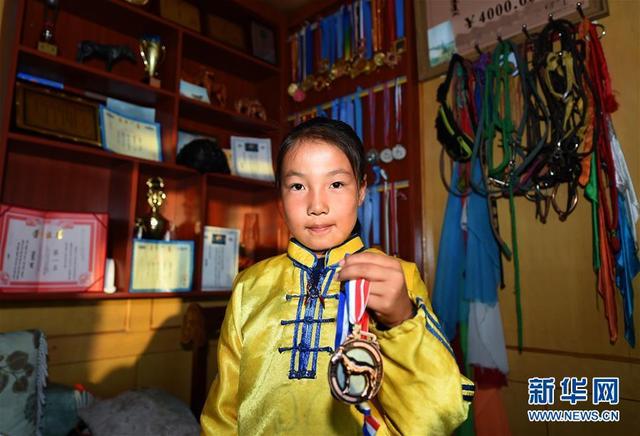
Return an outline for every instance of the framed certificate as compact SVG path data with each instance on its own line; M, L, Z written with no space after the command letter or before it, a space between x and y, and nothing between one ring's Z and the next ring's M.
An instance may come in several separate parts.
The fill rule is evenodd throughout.
M240 233L239 229L205 226L204 230L203 253L202 276L202 291L209 291L230 290L234 279L238 272L239 247Z
M194 241L169 241L147 240L134 240L133 249L130 292L170 292L191 291L193 274L194 258Z
M0 292L66 292L103 291L103 286L108 220L107 214L50 212L4 205L0 206Z
M99 110L99 104L78 97L74 97L64 93L16 81L16 95L15 99L16 117L16 124L18 128L32 131L78 142L88 143L93 145L100 146L101 142L98 114Z
M271 138L256 138L231 136L231 147L233 162L233 167L236 175L249 178L268 181L275 181L272 162L271 143Z
M100 118L102 129L102 143L105 149L121 154L156 161L162 161L162 153L160 129L160 124L143 121L131 118L116 112L104 106L100 106Z

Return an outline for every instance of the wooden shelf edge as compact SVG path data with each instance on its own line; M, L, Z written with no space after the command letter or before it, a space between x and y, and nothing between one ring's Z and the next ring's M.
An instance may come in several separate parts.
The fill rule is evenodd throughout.
M263 131L267 132L280 130L281 126L277 121L269 120L265 121L257 118L253 118L239 113L227 108L225 108L187 97L183 95L180 95L180 104L186 106L191 106L200 110L206 111L232 120L242 126L242 125L256 131ZM189 117L181 116L181 118L192 119Z
M242 59L247 62L252 63L257 67L270 71L273 74L279 74L281 71L280 67L260 59L248 53L223 43L215 39L211 38L182 26L180 28L186 36L194 38L204 44L207 44L218 49L225 51L231 55Z
M5 292L0 292L0 301L7 302L26 302L33 303L59 301L88 301L142 299L171 298L189 300L193 299L212 300L225 300L229 299L231 295L231 291L193 291L191 292L169 292L147 293L118 292L111 294L100 292L13 292L9 293Z
M155 167L162 171L191 176L200 175L197 171L191 168L176 164L165 162L147 160L105 150L103 148L78 142L68 142L61 140L34 135L24 132L20 132L10 131L7 136L9 142L13 141L30 144L36 144L44 148L49 148L53 151L64 151L76 153L80 156L94 156L105 161L111 161L115 163L122 163L126 162L138 164L148 168ZM20 153L19 149L13 149L9 146L9 151Z
M99 76L107 80L118 82L137 88L146 92L158 94L170 98L175 98L176 94L174 92L161 88L156 88L141 82L103 70L99 69L74 61L69 60L58 56L49 55L38 50L21 44L19 47L19 52L42 59L44 61L60 65L66 68L74 69L88 75Z

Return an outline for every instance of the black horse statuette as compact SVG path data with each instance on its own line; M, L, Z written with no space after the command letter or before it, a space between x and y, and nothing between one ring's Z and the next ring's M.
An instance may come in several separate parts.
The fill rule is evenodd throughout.
M87 40L83 40L78 45L77 55L76 58L78 62L84 62L86 59L94 57L100 58L106 62L106 70L110 72L115 62L123 59L127 59L136 64L136 56L130 47L126 45L117 45L99 44L99 43Z

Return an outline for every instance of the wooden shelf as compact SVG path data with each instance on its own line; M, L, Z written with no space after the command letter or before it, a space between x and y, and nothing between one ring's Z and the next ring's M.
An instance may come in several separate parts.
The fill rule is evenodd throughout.
M180 117L203 124L216 125L222 128L253 133L267 133L279 130L281 126L275 121L265 121L240 114L231 109L225 108L208 103L189 98L184 96L180 96Z
M197 171L180 165L163 162L156 162L116 153L105 150L99 147L80 143L75 143L19 132L10 132L8 135L9 151L15 153L36 155L46 157L51 159L82 163L88 165L104 167L113 167L118 166L124 162L137 163L145 167L156 168L166 174L170 174L187 176L198 175Z
M219 2L191 1L199 7L201 15L213 14L241 25L249 41L249 23L253 20L273 28L279 65L273 65L253 56L248 52L195 32L160 16L157 1L143 8L122 0L66 0L61 3L56 19L55 39L59 55L53 56L36 49L44 26L45 6L43 0L16 0L16 20L6 29L17 37L6 45L9 79L2 95L13 96L18 72L63 84L62 92L101 102L110 97L155 109L157 122L161 124L163 162L151 161L114 153L101 147L53 135L47 135L17 128L15 121L15 102L10 97L0 102L5 122L0 135L0 202L47 210L105 212L109 214L108 254L118 265L116 285L119 291L113 294L54 292L0 293L0 302L12 302L16 305L63 302L86 302L117 299L166 298L221 300L229 298L231 292L204 292L200 291L202 252L201 225L215 223L229 227L242 227L242 210L249 208L262 214L266 247L274 246L275 240L267 229L276 228L277 194L274 183L221 174L202 174L194 169L176 164L176 145L180 129L216 137L221 144L227 144L230 136L261 136L279 142L285 125L280 116L285 105L282 75L285 17L271 7L238 0ZM135 219L147 210L145 180L153 175L164 178L167 197L162 213L175 224L176 238L195 241L194 291L181 293L128 293L132 262L131 237ZM142 80L145 74L142 60L117 62L111 71L106 70L104 60L97 55L82 63L75 61L78 44L86 39L100 44L127 46L136 54L142 35L157 35L166 49L166 57L159 67L162 88L151 87ZM183 97L179 93L180 77L198 73L203 67L212 70L218 82L226 86L230 107L224 108ZM239 98L255 98L262 102L272 119L265 121L235 113L232 102Z
M66 86L95 93L99 95L112 97L143 105L154 105L163 100L176 98L174 93L160 88L154 88L140 81L121 76L57 56L52 56L30 47L20 46L18 61L17 72L22 72L62 83Z
M88 165L103 167L115 167L120 165L124 162L131 162L141 160L135 158L110 152L96 146L79 143L74 143L18 132L9 132L8 137L8 151L12 153L41 156L51 159L80 163Z
M108 3L114 7L120 8L133 16L138 16L150 22L155 22L165 26L180 29L183 33L183 39L184 55L197 60L208 59L212 61L212 65L216 67L245 78L257 79L280 74L281 71L279 67L257 58L246 52L204 35L148 11L141 7L129 4L122 0L109 0ZM219 62L218 59L224 59L224 62ZM74 0L76 3L80 0Z
M221 42L206 37L191 30L183 29L183 56L212 66L243 78L255 80L277 75L281 73L280 68L233 47L227 45Z
M147 293L116 292L111 294L100 292L30 292L0 293L0 301L27 302L33 303L35 301L83 301L137 299L154 298L170 298L193 299L220 300L227 300L231 295L231 291L193 291L191 292L169 292Z

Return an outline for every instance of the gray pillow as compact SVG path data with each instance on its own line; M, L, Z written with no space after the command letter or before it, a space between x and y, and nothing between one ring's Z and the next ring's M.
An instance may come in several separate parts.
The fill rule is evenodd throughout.
M93 436L110 436L114 435L127 436L149 435L168 436L196 436L200 434L200 428L198 423L188 407L183 402L167 393L157 389L145 389L125 392L111 399L99 401L89 407L80 409L78 414L87 425Z

